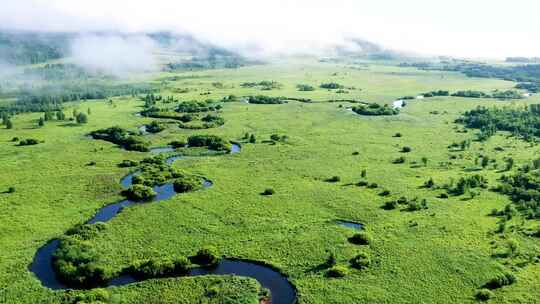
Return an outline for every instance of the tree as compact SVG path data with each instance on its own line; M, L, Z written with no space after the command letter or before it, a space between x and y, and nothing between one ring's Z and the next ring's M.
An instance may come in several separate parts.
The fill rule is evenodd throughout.
M72 115L73 113L73 118L76 118L78 113L77 109L73 109Z
M425 167L426 167L428 162L428 158L426 157L422 157L421 160L424 166Z
M332 251L327 258L324 264L327 267L332 267L336 265L337 263L337 261L335 253Z
M86 114L82 113L78 113L80 114L77 114L76 118L76 122L79 124L84 124L88 122L88 118Z
M252 143L256 143L256 138L254 134L251 134L249 138L249 142Z
M87 114L90 115L91 115L91 110L89 107L87 110Z
M481 164L482 168L486 168L488 166L489 162L489 157L487 156L483 156L481 162Z
M513 168L514 164L514 159L511 157L510 157L506 159L506 166L505 170L508 171L509 171Z
M361 172L361 176L362 178L366 178L367 174L367 170L365 169L364 168Z
M58 111L57 110L56 115L57 120L61 121L65 120L65 115L63 111Z
M7 129L13 129L13 124L11 120L9 119L8 119L5 124Z
M39 127L43 127L45 123L45 119L42 117L40 117L38 121L38 125Z
M46 111L44 114L44 120L46 121L53 120L53 113L49 111Z

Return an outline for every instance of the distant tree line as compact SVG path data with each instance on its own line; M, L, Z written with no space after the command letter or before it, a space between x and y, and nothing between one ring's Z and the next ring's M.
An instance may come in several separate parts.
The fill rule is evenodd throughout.
M507 131L528 141L540 137L540 104L533 104L528 106L516 108L517 107L488 108L479 106L475 109L465 112L456 122L461 123L470 128L480 129L479 139L484 140L495 134L498 131Z

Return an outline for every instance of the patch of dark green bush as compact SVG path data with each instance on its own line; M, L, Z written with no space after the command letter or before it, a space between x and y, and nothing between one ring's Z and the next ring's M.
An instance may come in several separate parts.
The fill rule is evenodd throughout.
M329 82L327 83L322 83L320 84L320 88L327 89L331 89L329 90L336 89L340 89L344 88L344 86L340 84L333 82Z
M275 194L275 190L271 188L268 188L264 190L261 194L267 196L269 196Z
M491 289L497 289L506 286L511 285L517 281L517 279L513 273L507 271L502 273L497 274L494 278L490 279L484 286L484 288Z
M333 176L324 180L327 182L334 183L336 182L339 182L341 180L339 176Z
M371 243L372 239L371 235L367 232L364 231L356 233L349 238L349 242L350 242L357 245L368 245Z
M100 129L95 131L90 132L90 136L94 138L111 142L121 146L127 150L145 152L149 152L149 144L126 130L116 126L104 129Z
M350 260L351 267L358 269L363 269L368 268L371 264L371 259L370 255L364 252L360 252L359 254L354 257Z
M36 145L40 143L39 140L30 138L26 139L24 139L20 141L19 140L18 146L23 146Z
M280 104L287 103L287 101L282 97L273 97L261 95L256 95L258 96L249 96L247 99L249 104Z
M187 142L190 147L206 147L211 150L220 151L225 151L229 152L231 149L231 145L222 138L218 136L212 135L193 135L188 138Z
M124 168L131 167L135 167L139 164L138 163L137 161L127 160L123 160L122 162L118 164L118 167Z
M375 116L380 116L395 115L399 114L399 109L395 109L391 107L386 104L385 105L381 105L376 103L371 103L367 105L361 105L352 107L352 111L360 115Z
M203 186L202 179L198 177L194 176L185 175L174 180L173 185L175 192L180 193L195 191L201 189Z
M493 293L491 290L483 288L475 292L475 298L480 301L487 301L492 298L494 294Z
M201 248L193 258L193 261L197 264L205 266L213 266L217 265L220 261L221 257L220 258L219 252L216 247L212 246L206 246L202 248Z
M335 265L326 271L325 275L328 277L333 278L340 278L344 277L348 274L348 270L346 267L338 265Z
M134 184L128 189L123 191L123 194L130 199L136 201L144 201L149 200L156 196L157 194L152 188L152 187L146 185L140 184Z
M172 141L168 143L168 145L176 149L179 148L184 147L188 144L185 141L175 140L176 141Z
M77 239L73 237L66 237L60 241L60 243L53 255L53 266L59 280L69 286L84 288L91 288L105 285L111 272L97 263L98 257L95 249L86 241Z
M315 89L316 88L312 86L307 84L299 84L296 86L298 91L314 91Z
M146 131L152 133L158 133L164 130L165 128L164 126L157 121L152 121L150 124L146 125Z
M161 258L154 258L145 260L141 260L137 261L129 267L128 272L138 278L142 279L166 277L176 276L183 275L188 275L190 268L190 264L189 260L185 257L163 257Z

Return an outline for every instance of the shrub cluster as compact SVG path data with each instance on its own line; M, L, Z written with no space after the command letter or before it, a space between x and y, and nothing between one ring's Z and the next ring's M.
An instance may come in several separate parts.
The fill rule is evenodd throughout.
M152 121L150 124L146 125L146 131L152 133L158 133L164 130L165 128L164 126L157 121Z
M193 257L193 261L198 264L200 265L207 266L213 266L217 265L220 261L220 256L218 251L216 247L212 246L205 246L197 252L197 254Z
M175 179L173 183L173 185L175 192L180 193L194 191L198 190L202 188L202 179L198 177L194 176L191 176L185 175L183 176Z
M59 245L53 255L53 263L58 279L67 285L72 286L86 288L101 286L105 285L110 275L110 271L97 263L98 259L95 249L85 240L74 234L61 240Z
M322 83L320 84L320 88L327 89L331 89L329 90L336 89L343 89L344 87L343 85L333 82L330 82L326 83Z
M371 258L367 253L363 252L361 252L350 260L350 263L353 268L360 269L364 269L370 266L371 264Z
M94 139L98 139L108 141L116 144L121 146L127 150L145 152L149 151L149 144L138 137L135 136L126 130L117 126L108 128L96 130L91 132L90 134Z
M35 139L29 138L28 139L24 139L20 141L19 140L18 146L22 146L35 145L39 144L39 140Z
M123 194L129 198L130 199L136 201L142 201L149 200L156 196L157 194L152 188L152 187L141 184L134 184L128 189L123 191Z
M248 100L248 103L253 104L280 104L287 103L287 101L282 97L273 97L261 95L256 95L258 96L249 96L247 100Z
M359 245L368 245L371 243L372 239L371 235L367 232L364 231L356 233L354 235L349 238L349 241L354 244Z
M188 138L187 142L190 147L206 147L209 149L217 151L230 151L232 146L222 138L218 136L212 135L193 135Z
M175 276L182 275L188 275L190 268L190 264L189 260L185 257L163 257L161 258L157 258L142 260L137 261L130 266L127 271L136 277L143 279Z
M516 282L517 279L513 273L509 272L504 272L497 275L486 283L484 287L488 289L497 289L506 286L510 285Z
M375 103L371 103L367 105L360 105L352 107L352 111L360 115L374 116L378 116L395 115L399 114L399 109L395 109L385 104L386 105L382 105Z

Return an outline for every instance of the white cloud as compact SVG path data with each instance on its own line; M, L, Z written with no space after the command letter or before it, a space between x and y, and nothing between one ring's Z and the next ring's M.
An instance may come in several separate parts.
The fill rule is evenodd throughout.
M340 42L344 36L362 37L394 48L430 54L442 54L483 57L492 56L540 56L540 40L534 39L540 35L540 19L536 15L540 8L540 2L533 0L515 0L511 2L499 0L456 0L452 1L434 0L379 0L375 1L345 0L324 1L318 0L279 0L271 1L239 0L220 1L202 0L192 1L170 0L137 1L111 0L21 0L11 3L3 3L0 12L0 25L29 29L70 30L105 30L144 31L161 30L188 31L212 41L226 45L261 45L265 51L282 52L312 48L332 42Z
M134 36L124 37L117 35L82 35L72 41L71 46L71 59L77 64L88 70L97 72L101 71L113 74L119 76L123 76L133 72L141 72L157 70L158 66L153 52L158 48L152 40L145 36Z

